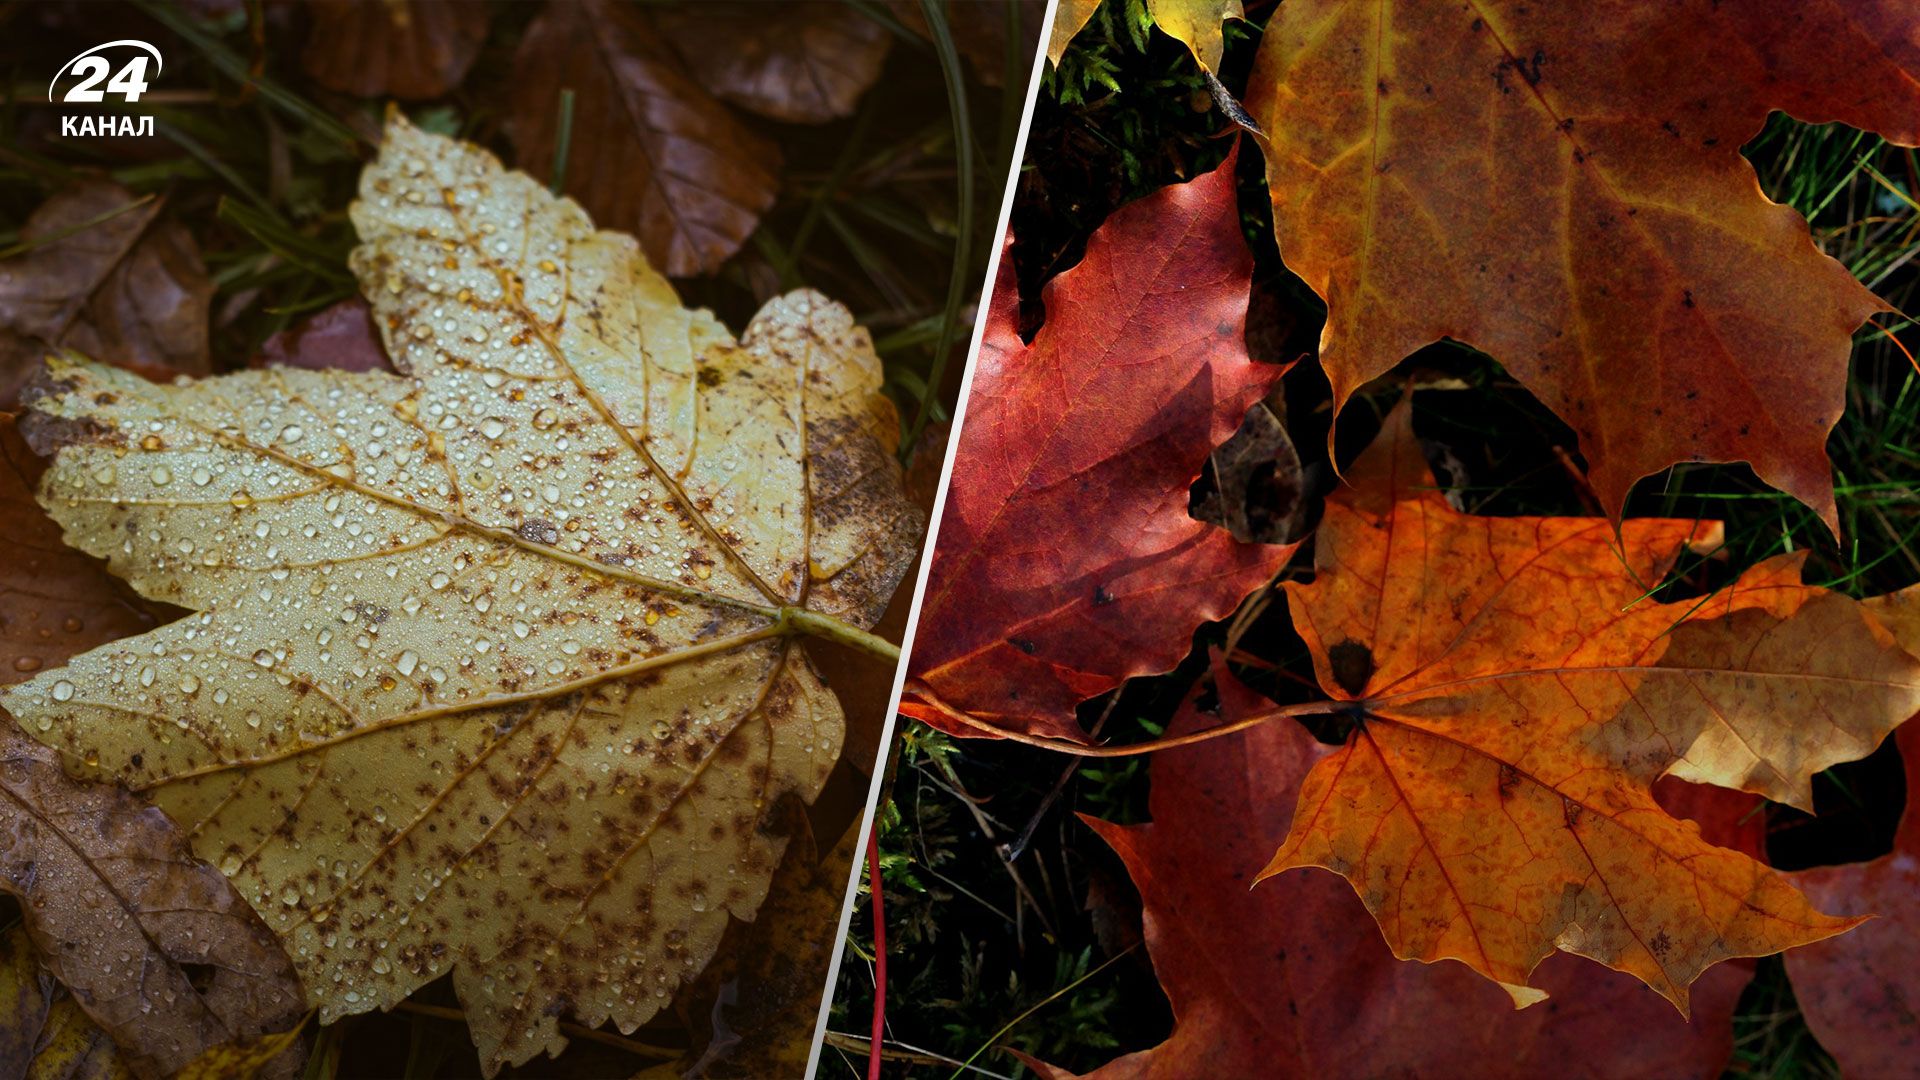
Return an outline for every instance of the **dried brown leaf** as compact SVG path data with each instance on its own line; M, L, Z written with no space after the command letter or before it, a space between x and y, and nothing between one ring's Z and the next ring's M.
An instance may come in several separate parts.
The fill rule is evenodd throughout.
M17 924L0 936L0 1076L8 1080L122 1080L132 1076L111 1040L44 971L25 928Z
M365 97L395 97L412 101L440 97L458 86L479 54L491 22L491 5L479 2L428 2L424 0L307 0L310 25L301 60L306 73L330 90Z
M710 272L740 248L777 195L780 154L776 145L746 128L690 75L646 13L634 6L598 0L550 3L528 28L516 56L508 126L521 166L543 179L552 179L562 90L576 93L566 171L566 187L602 225L634 232L649 259L673 277Z
M777 5L709 0L698 5L660 8L655 18L661 30L669 36L694 76L712 93L723 100L779 121L819 123L851 115L860 99L878 79L893 41L883 26L844 3L805 0Z
M161 199L142 200L111 182L88 180L55 195L33 212L22 232L21 242L37 245L0 263L0 399L11 402L51 344L72 348L104 361L161 367L195 375L209 371L208 314L213 288L193 239L183 226L161 217Z

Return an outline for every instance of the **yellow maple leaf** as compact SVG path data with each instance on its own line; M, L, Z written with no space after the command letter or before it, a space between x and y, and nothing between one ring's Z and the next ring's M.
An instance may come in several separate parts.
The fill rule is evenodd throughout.
M730 917L754 914L786 842L769 827L779 802L815 797L840 751L842 712L796 641L805 632L892 651L867 633L913 556L924 522L902 493L872 344L843 307L804 291L769 302L738 342L707 312L686 310L629 236L596 231L582 210L473 146L421 132L395 114L351 213L363 242L351 259L400 375L268 369L164 386L73 357L57 360L26 424L41 451L57 450L40 495L72 544L100 557L143 594L193 611L172 625L95 650L0 696L25 731L61 752L68 770L142 791L187 830L195 853L220 868L281 938L322 1021L392 1004L450 970L487 1070L562 1048L559 1016L632 1030L707 963Z

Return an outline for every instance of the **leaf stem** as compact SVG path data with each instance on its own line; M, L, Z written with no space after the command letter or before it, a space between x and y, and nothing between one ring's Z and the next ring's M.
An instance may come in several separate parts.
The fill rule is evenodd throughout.
M901 656L899 647L886 639L829 616L808 609L796 607L783 607L778 612L781 622L799 632L829 640L860 650L887 661L897 663Z
M1270 710L1202 731L1135 744L1116 746L1091 746L1069 740L1037 736L1002 728L977 718L944 702L921 680L908 680L904 689L948 719L976 730L1015 742L1081 757L1098 758L1129 757L1194 744L1241 731L1274 720L1291 717L1327 713L1340 707L1341 702L1317 701L1275 707Z

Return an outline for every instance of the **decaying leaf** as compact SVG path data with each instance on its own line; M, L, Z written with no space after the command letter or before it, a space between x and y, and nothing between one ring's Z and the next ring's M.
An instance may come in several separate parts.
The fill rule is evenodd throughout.
M99 560L65 546L59 528L36 504L33 496L44 467L18 435L13 417L0 412L0 545L9 555L0 569L0 683L17 681L43 669L61 666L72 656L102 643L147 631L179 613L167 605L148 602L107 573Z
M0 1076L12 1080L121 1080L132 1076L110 1039L43 970L25 928L17 924L0 935Z
M829 853L817 853L811 840L791 844L773 880L768 897L751 925L736 925L730 965L715 964L701 979L717 988L712 1044L688 1073L713 1080L804 1076L818 1018L821 992L836 943L841 908L859 838L857 821Z
M521 166L546 179L552 176L562 89L576 92L565 184L599 222L634 232L650 260L674 277L714 270L738 249L776 198L780 154L775 144L749 130L687 73L666 39L638 6L605 0L562 0L547 5L527 30L515 58L513 103L508 123Z
M1003 260L976 369L910 662L911 685L922 700L903 703L903 712L952 728L931 698L1002 728L1080 739L1074 706L1136 675L1169 670L1185 655L1194 628L1226 614L1285 563L1293 548L1247 545L1187 515L1188 490L1209 455L1286 369L1248 360L1241 340L1252 262L1240 234L1231 158L1216 170L1123 207L1090 237L1084 260L1049 283L1043 296L1048 318L1029 345L1016 333L1017 297L1009 258Z
M1320 350L1337 406L1413 351L1446 336L1486 350L1577 432L1602 507L1617 518L1634 481L1681 461L1748 461L1763 480L1803 501L1838 531L1825 440L1843 410L1851 333L1885 305L1815 246L1800 215L1765 198L1740 150L1776 108L1810 122L1841 121L1910 146L1920 141L1920 21L1906 0L1789 3L1693 1L1553 4L1507 0L1448 5L1342 0L1287 0L1267 26L1245 100L1264 131L1276 235L1283 258L1330 306Z
M1485 1080L1529 1080L1536 1077L1718 1077L1732 1052L1731 1015L1752 970L1738 961L1716 965L1696 985L1690 1022L1633 979L1566 955L1548 959L1538 976L1555 997L1533 1010L1502 1008L1504 994L1458 964L1411 964L1396 960L1350 887L1329 873L1292 874L1249 888L1260 865L1287 833L1303 779L1334 749L1316 743L1300 725L1286 721L1156 755L1152 761L1151 824L1127 827L1088 821L1121 856L1142 896L1148 951L1177 1018L1172 1036L1163 1044L1116 1060L1092 1074L1102 1080L1196 1077L1479 1077ZM1662 803L1701 822L1705 839L1758 856L1763 824L1752 796L1668 780L1661 785ZM1218 719L1187 703L1168 730L1176 736L1272 708L1215 661Z
M1301 463L1285 424L1267 402L1260 402L1251 407L1237 432L1211 454L1197 491L1203 492L1191 508L1192 517L1225 528L1238 542L1274 544L1298 542L1306 522L1307 502Z
M35 246L0 263L0 401L12 401L21 385L36 371L49 345L69 347L104 360L197 374L208 372L208 317L213 288L191 235L178 223L161 218L162 200L142 199L108 181L86 180L56 194L34 212L22 230L21 240Z
M491 4L475 2L435 2L431 0L308 0L306 7L311 23L301 59L305 71L318 83L338 92L366 97L397 97L408 101L441 97L458 86L479 54L491 22Z
M1397 956L1430 961L1451 957L1504 984L1520 1005L1541 999L1528 974L1554 949L1585 955L1641 979L1685 1010L1688 984L1719 959L1770 953L1839 933L1858 920L1821 915L1777 873L1743 855L1714 847L1656 805L1650 788L1661 775L1743 789L1805 807L1813 772L1866 754L1920 705L1920 667L1855 600L1798 582L1798 560L1776 558L1709 599L1662 604L1644 598L1680 547L1718 534L1697 522L1634 518L1615 530L1604 518L1480 518L1452 511L1425 472L1403 402L1348 478L1354 488L1331 497L1315 538L1315 580L1285 585L1294 625L1310 648L1321 687L1355 726L1347 744L1308 775L1291 832L1263 876L1300 866L1324 866L1346 876L1375 915Z
M194 852L221 869L286 945L321 1021L392 1004L450 970L487 1070L561 1048L560 1016L632 1030L705 965L729 918L752 915L786 842L764 826L773 806L814 797L839 751L841 714L795 640L799 631L853 638L880 613L915 548L923 519L899 494L899 468L873 435L881 364L845 309L805 291L770 302L737 343L709 313L686 310L629 236L596 231L582 210L477 148L420 132L395 113L351 213L363 242L351 258L399 374L268 369L164 387L79 359L56 363L31 419L52 461L41 497L74 544L102 556L141 593L196 612L169 626L88 653L0 698L76 774L114 779L151 799L189 831Z
M1816 868L1790 874L1791 880L1816 903L1841 915L1878 915L1847 935L1788 952L1785 961L1796 999L1810 1029L1849 1077L1895 1076L1910 1068L1920 1050L1920 724L1909 721L1896 733L1906 775L1907 805L1891 853L1866 863ZM1920 647L1920 588L1865 602L1911 651Z
M141 1077L169 1076L211 1047L256 1034L291 1029L304 1010L300 984L274 936L215 870L191 858L184 838L164 814L112 785L77 782L64 773L57 753L10 729L0 727L0 889L18 896L34 945L50 971L121 1048L128 1066Z
M776 5L731 0L710 2L678 8L662 7L654 15L661 30L669 36L699 84L721 99L779 121L818 123L852 115L860 99L877 81L893 41L883 25L848 5L824 0L804 0Z
M270 336L249 363L255 367L286 366L322 370L365 371L392 371L367 302L358 297L336 303L293 326Z

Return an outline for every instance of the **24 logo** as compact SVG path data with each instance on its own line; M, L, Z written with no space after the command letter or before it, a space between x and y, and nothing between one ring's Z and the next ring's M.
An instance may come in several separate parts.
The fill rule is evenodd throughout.
M135 39L120 39L94 46L73 57L57 72L49 86L49 101L79 104L99 104L116 95L129 104L137 103L149 86L149 60L156 78L164 65L160 52L150 43ZM60 117L63 136L153 135L153 117L101 114ZM63 80L73 79L63 95L55 98ZM109 56L126 57L116 69Z

